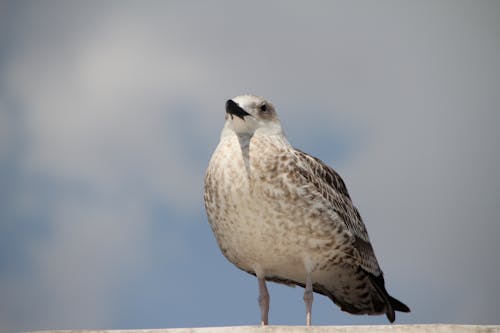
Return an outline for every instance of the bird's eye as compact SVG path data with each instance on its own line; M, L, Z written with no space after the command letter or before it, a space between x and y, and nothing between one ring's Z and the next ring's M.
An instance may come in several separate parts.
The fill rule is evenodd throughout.
M262 104L260 107L260 110L263 112L267 111L267 105L266 104Z

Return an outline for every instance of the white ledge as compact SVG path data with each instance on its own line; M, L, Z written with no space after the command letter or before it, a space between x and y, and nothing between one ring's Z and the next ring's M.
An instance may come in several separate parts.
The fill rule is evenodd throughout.
M415 325L378 325L356 326L275 326L273 325L264 327L260 326L239 326L217 327L181 328L157 329L94 330L60 330L34 331L28 333L207 333L211 332L220 333L302 333L306 332L329 333L383 333L387 332L394 333L411 333L415 332L432 333L500 333L500 325L465 325L443 324L417 324Z

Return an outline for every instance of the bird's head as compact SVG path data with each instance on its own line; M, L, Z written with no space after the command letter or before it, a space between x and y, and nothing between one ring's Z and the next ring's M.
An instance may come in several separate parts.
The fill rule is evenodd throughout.
M264 99L253 95L241 95L227 101L226 104L226 123L225 128L233 131L237 134L260 135L267 135L282 134L282 129L279 119L273 105Z

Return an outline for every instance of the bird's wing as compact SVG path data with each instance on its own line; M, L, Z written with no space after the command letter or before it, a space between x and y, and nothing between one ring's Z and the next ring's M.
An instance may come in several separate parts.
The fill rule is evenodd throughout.
M353 245L359 254L360 266L372 274L379 275L381 271L376 258L368 236L367 230L357 209L352 202L344 182L338 173L320 160L299 150L295 149L295 153L298 159L297 170L330 204L330 209L333 209L353 236Z

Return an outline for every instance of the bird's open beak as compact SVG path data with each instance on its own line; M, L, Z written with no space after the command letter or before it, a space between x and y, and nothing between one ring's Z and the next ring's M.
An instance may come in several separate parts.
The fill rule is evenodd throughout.
M231 117L236 116L243 120L245 116L252 116L243 109L235 102L233 100L229 99L226 103L226 113L230 115Z

